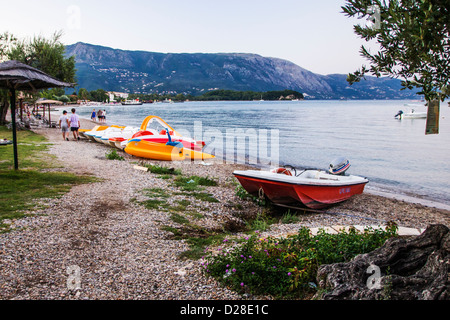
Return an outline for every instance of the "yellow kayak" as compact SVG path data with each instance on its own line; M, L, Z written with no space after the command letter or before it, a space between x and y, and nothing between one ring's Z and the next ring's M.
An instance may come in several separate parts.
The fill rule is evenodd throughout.
M123 150L127 153L139 157L157 160L168 161L197 160L205 160L214 158L216 156L198 151L192 150L182 147L182 144L180 143L173 145L162 143L153 142L137 139L131 139Z
M186 159L197 160L205 160L215 158L215 156L210 154L199 151L192 150L184 148L184 152Z

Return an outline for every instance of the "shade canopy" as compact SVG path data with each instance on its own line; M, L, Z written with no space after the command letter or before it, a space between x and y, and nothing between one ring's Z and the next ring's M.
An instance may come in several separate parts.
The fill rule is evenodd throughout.
M14 156L14 167L17 171L18 167L17 145L16 128L15 108L16 100L16 91L33 91L56 87L73 87L74 84L61 81L47 74L42 71L15 60L12 60L0 63L0 88L10 89L11 95L10 101L11 111L11 115L13 136Z
M48 99L44 100L36 101L36 104L63 104L63 102L56 100L51 100Z
M31 91L56 87L73 87L74 84L61 81L56 79L40 70L15 60L12 60L0 63L0 87L3 88L14 89L20 91Z

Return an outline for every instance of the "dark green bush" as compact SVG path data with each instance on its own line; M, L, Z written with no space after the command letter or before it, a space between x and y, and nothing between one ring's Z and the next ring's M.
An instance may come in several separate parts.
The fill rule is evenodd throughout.
M233 249L226 249L226 244L220 251L218 255L209 254L205 257L204 270L205 274L213 277L223 284L230 287L239 292L246 292L254 294L272 295L278 298L302 298L307 294L315 291L317 270L320 265L347 261L359 254L369 252L381 246L387 239L396 235L397 227L393 225L384 230L367 228L362 234L352 227L349 231L336 234L329 234L322 230L315 236L311 236L309 228L301 228L297 235L287 238L260 238L257 233L249 238L246 238Z

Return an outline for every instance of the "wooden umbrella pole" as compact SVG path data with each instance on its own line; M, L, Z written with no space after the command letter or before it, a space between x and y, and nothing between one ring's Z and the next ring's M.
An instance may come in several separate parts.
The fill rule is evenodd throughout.
M14 162L14 169L18 171L18 159L17 146L16 125L16 117L15 112L16 112L15 108L16 100L15 93L15 89L10 89L11 95L10 101L11 105L11 116L12 124L13 142Z

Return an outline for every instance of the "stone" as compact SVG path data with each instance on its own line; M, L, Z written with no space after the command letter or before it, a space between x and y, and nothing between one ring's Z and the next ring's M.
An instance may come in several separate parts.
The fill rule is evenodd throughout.
M317 275L317 280L320 288L319 292L324 292L320 298L327 300L378 300L382 299L399 300L446 300L450 298L449 292L450 284L448 279L450 251L450 235L449 228L442 224L430 225L421 235L405 238L391 238L381 247L369 253L359 255L349 262L324 265L320 266Z

